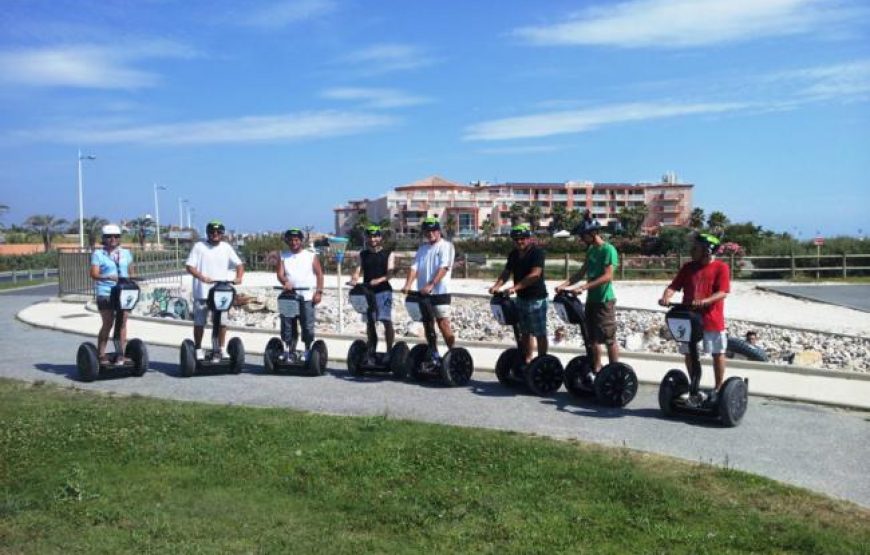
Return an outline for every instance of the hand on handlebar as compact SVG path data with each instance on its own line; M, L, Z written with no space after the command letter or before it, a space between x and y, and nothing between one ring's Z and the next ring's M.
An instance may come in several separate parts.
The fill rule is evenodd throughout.
M667 299L664 297L663 297L658 300L658 304L661 306L666 307L669 305L669 299Z
M295 290L294 289L293 283L288 280L282 284L282 288L287 291Z

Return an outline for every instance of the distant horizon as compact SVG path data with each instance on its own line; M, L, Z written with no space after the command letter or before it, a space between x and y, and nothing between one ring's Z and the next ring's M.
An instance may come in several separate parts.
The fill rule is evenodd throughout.
M155 212L154 186L158 184L160 222L178 221L178 199L189 199L197 227L214 218L250 232L310 225L331 231L334 207L350 199L378 197L394 187L435 174L459 183L552 181L648 182L671 170L694 187L694 206L797 237L859 235L870 226L870 7L863 0L693 0L558 0L540 5L519 0L456 2L297 0L210 1L106 2L99 0L5 0L0 29L0 204L11 207L0 221L18 223L35 213L78 219L78 151L81 155L84 215L110 219Z

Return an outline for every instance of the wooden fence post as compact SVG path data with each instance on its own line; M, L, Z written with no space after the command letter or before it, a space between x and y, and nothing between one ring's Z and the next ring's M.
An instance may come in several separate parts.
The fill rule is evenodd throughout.
M794 280L796 279L796 263L795 258L794 251L792 251L790 256L791 274L791 279Z
M463 256L464 264L464 270L463 275L464 273L464 278L467 279L468 277L468 256L466 252Z
M565 280L569 279L570 275L569 274L569 254L565 252L564 257L564 276Z
M847 279L847 256L845 252L844 252L842 256L842 275L843 279Z

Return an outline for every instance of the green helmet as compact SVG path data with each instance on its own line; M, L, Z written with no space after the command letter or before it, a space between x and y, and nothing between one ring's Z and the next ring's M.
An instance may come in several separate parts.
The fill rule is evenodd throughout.
M376 225L368 225L365 230L365 235L370 237L375 236L382 236L382 230L380 226Z
M208 222L206 226L206 233L207 235L215 231L216 231L222 234L225 232L225 226L221 221L217 220L213 220Z
M530 226L527 224L520 224L512 227L510 231L510 237L513 239L524 238L528 238L532 235Z
M284 233L283 237L285 241L289 241L291 238L295 237L300 239L304 239L304 234L302 230L298 228L288 228Z
M696 241L700 244L705 247L706 251L711 255L717 252L721 245L721 240L713 235L704 233L701 233L696 236Z
M424 232L438 230L440 231L440 223L437 217L426 217L422 223L422 231Z

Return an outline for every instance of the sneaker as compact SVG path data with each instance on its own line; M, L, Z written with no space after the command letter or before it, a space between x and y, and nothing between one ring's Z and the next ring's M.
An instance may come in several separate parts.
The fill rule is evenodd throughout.
M707 395L706 403L712 405L717 403L718 401L718 392L716 389L712 389Z
M212 362L217 363L221 362L222 358L222 351L218 350L219 351L214 351L212 355Z
M205 359L205 354L203 349L201 348L200 348L195 350L195 356L196 360L201 361Z
M596 376L596 372L591 372L585 376L582 381L582 386L590 390L594 389L594 383Z

